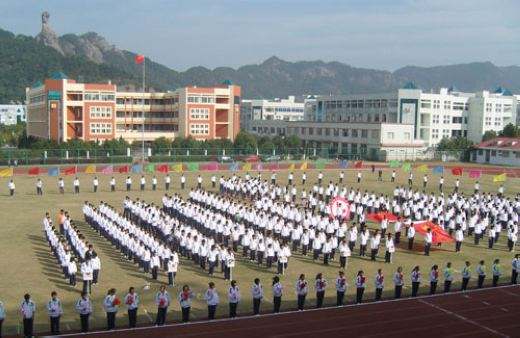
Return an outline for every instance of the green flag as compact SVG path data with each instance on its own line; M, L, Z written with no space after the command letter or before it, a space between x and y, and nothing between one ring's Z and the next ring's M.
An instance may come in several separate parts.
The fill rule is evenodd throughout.
M315 164L316 169L322 170L326 168L325 167L327 163L325 160L317 160Z
M151 164L147 164L145 168L145 172L150 173L154 173L155 171L155 165L150 163Z
M407 172L411 171L411 164L409 163L403 163L402 168L403 171Z
M392 168L396 168L400 167L401 164L400 161L396 160L391 160L389 163L389 167Z
M198 171L199 169L199 164L194 162L189 162L188 164L187 162L187 167L188 171Z

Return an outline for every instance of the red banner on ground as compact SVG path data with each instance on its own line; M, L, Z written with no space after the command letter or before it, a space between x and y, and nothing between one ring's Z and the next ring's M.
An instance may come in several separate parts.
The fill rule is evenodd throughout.
M118 172L121 173L128 173L129 171L129 166L122 166L118 168Z
M77 172L77 167L75 166L71 167L68 167L63 169L62 173L65 175L75 175Z
M414 227L417 232L424 236L427 232L427 229L430 228L432 233L432 242L433 244L449 242L453 242L454 240L447 232L438 225L430 221L420 221L418 222L414 222Z
M38 167L31 167L30 169L29 167L28 174L31 175L39 175L40 173L40 168Z
M156 166L156 171L162 173L168 173L169 169L168 165L166 164L162 164L164 165L160 165Z
M389 212L380 212L376 213L370 213L366 215L366 218L371 221L379 223L386 217L386 219L390 222L396 222L398 219L398 217L393 214Z

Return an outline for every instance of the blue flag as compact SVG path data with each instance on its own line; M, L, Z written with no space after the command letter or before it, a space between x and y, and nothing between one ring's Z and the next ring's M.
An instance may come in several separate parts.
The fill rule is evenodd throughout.
M48 176L58 176L59 174L59 168L57 167L52 167L48 169Z
M433 173L436 174L443 174L444 170L444 167L442 166L435 166L433 169Z
M239 169L239 164L236 162L234 162L230 164L229 169L229 170L234 171L238 171Z
M345 169L348 168L348 161L346 160L341 160L339 164L339 166L341 169Z
M132 166L132 173L141 173L142 171L142 165L140 164L135 164L133 165Z

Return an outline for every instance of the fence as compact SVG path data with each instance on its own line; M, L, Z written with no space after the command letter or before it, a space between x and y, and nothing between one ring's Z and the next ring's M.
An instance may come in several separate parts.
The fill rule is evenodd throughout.
M152 163L167 162L205 162L214 161L221 162L248 161L253 159L268 162L287 160L313 160L322 159L355 160L387 161L392 160L408 161L421 160L431 160L447 162L452 161L466 161L469 157L466 151L451 151L447 152L431 150L399 149L370 149L360 152L339 152L332 148L299 148L245 149L227 148L223 149L211 148L207 149L199 148L163 148L159 149L145 148L144 154L147 161ZM143 152L142 148L80 150L76 149L71 150L61 149L22 149L9 148L0 150L0 166L39 165L70 164L117 164L131 163L142 158Z

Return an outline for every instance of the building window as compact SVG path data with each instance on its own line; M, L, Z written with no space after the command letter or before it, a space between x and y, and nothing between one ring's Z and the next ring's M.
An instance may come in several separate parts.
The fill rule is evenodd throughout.
M452 123L457 124L461 124L463 120L462 117L458 117L454 116L452 118Z
M450 115L444 115L443 118L443 123L445 124L449 124L450 122Z
M486 103L486 112L492 112L492 103Z
M112 117L112 107L98 106L91 106L90 109L90 118L93 119L111 119Z
M499 117L495 117L495 120L494 125L497 126L501 126L502 119Z
M209 118L209 109L207 108L190 108L190 117L191 119L200 120L208 120Z
M444 101L444 110L451 110L451 101Z
M352 129L352 136L353 138L357 138L358 136L358 130L356 129Z
M190 124L190 134L195 135L208 135L209 133L209 124Z
M439 124L440 119L439 117L441 116L437 115L432 115L432 123L435 124Z
M387 132L387 139L392 140L396 137L395 136L394 132Z
M90 134L103 134L101 135L111 134L112 132L112 124L110 123L90 123Z
M85 101L99 101L100 99L100 94L97 92L86 92L84 96Z
M404 139L407 140L411 140L411 134L408 132L404 132Z
M492 118L488 116L486 117L485 118L485 126L491 126L492 124Z
M439 137L439 130L437 129L432 129L432 139L438 139Z
M367 138L368 136L368 130L364 129L362 129L361 132L361 137L363 138Z
M495 112L497 113L501 113L502 111L502 104L498 104L498 102L495 106Z
M462 102L453 102L453 110L462 110L460 111L464 110L464 103Z
M421 108L431 108L431 100L421 100Z
M440 100L434 100L433 103L433 108L436 109L440 109Z
M342 129L342 133L343 137L348 137L349 135L349 129Z
M450 130L448 129L443 129L443 138L449 138L450 136Z

